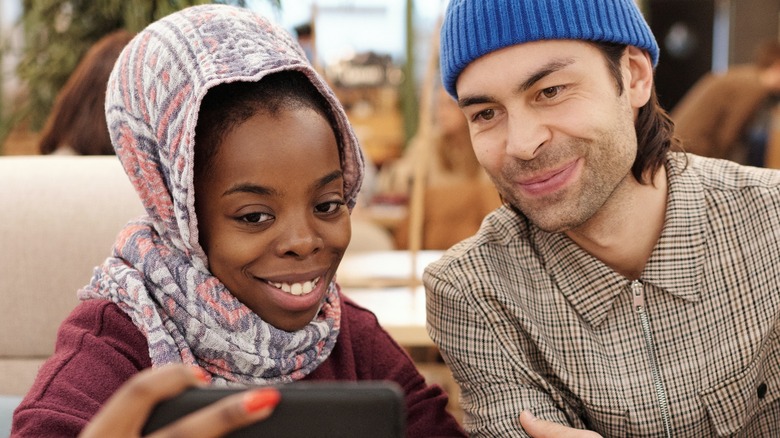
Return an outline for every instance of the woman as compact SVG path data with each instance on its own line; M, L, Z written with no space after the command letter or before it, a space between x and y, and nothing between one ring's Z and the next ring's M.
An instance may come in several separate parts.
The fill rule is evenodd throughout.
M341 106L287 32L247 10L223 5L191 7L155 22L130 42L115 66L108 87L106 114L116 152L148 212L119 233L113 255L97 268L90 284L78 292L83 301L61 326L54 356L48 361L15 414L12 436L76 436L119 387L144 369L180 363L196 368L212 384L223 386L269 385L304 380L393 380L401 386L406 394L408 436L463 436L462 430L445 410L446 396L439 387L427 386L407 354L379 326L374 315L343 297L333 277L351 236L349 215L361 184L363 165L361 152ZM111 409L95 421L110 423L142 424L148 410L138 408L127 415ZM267 393L253 393L250 411L265 415L275 402Z
M113 155L114 151L110 140L105 118L105 87L114 64L125 45L132 39L133 33L120 29L103 36L88 50L58 94L41 134L38 147L41 154L73 155Z

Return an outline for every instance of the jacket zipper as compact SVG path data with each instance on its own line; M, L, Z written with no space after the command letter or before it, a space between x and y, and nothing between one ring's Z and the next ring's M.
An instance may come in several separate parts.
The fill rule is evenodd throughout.
M638 279L631 282L631 289L633 296L634 310L639 316L641 322L643 334L649 356L656 394L665 431L665 436L672 438L671 425L667 395L661 375L650 325L649 318L645 307L643 285Z

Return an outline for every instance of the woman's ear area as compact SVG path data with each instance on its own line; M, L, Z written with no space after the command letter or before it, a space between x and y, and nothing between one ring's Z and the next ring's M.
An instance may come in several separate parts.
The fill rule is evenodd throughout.
M623 59L624 76L626 79L626 87L632 107L636 109L643 107L649 100L652 92L654 72L652 61L648 52L634 46L628 46Z

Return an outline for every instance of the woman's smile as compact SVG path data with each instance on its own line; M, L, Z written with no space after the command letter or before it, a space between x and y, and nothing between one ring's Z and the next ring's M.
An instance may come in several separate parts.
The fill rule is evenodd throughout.
M328 287L328 282L324 281L321 275L310 280L298 282L276 282L268 280L260 279L260 290L257 292L267 296L274 305L289 312L298 312L305 311L313 306L320 306Z
M318 277L314 279L309 281L292 283L280 282L279 283L275 282L268 281L268 283L277 288L287 293L294 295L307 295L313 290L320 278Z

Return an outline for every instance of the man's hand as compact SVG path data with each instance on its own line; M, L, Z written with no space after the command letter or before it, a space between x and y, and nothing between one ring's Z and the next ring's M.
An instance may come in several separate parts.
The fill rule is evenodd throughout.
M601 435L596 432L576 429L540 419L535 418L529 411L523 411L520 415L519 420L521 425L526 433L533 438L601 438Z

